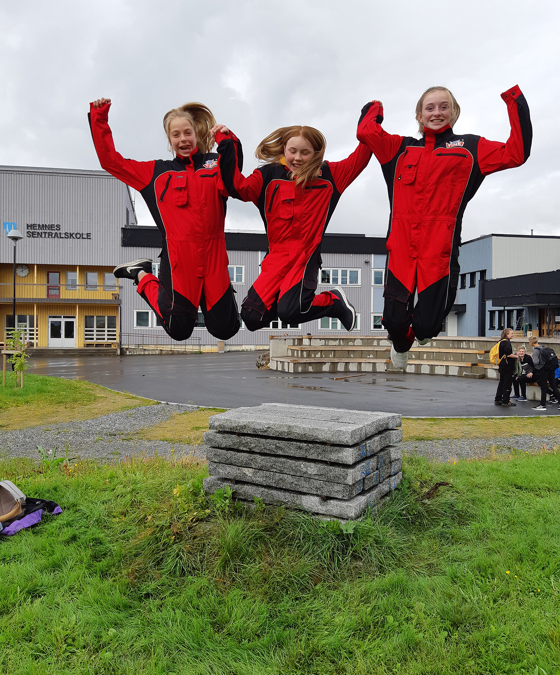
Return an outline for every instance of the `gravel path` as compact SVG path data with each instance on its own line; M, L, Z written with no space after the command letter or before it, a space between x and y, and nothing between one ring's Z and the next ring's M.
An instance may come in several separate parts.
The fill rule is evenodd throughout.
M58 456L64 456L67 446L69 457L102 461L123 459L132 456L152 456L156 454L167 458L174 448L174 456L193 454L201 458L204 454L191 445L173 446L170 442L129 440L130 435L144 428L148 428L166 420L174 414L197 410L197 406L187 405L159 404L103 416L90 420L56 424L11 431L0 431L0 457L28 457L39 459L37 445L49 451L56 451ZM522 435L507 438L497 437L490 439L470 439L427 441L407 441L400 445L406 454L417 454L440 461L451 461L457 459L484 457L492 452L505 453L515 450L534 452L545 446L551 448L560 445L560 436L539 436Z
M89 420L54 424L11 431L0 431L0 457L28 457L39 459L37 445L48 451L56 451L58 456L64 456L68 446L68 456L84 460L91 459L99 461L116 460L131 456L148 455L170 456L173 446L172 442L131 440L126 437L142 429L148 428L166 420L174 414L198 410L197 406L187 405L159 404L106 415ZM175 445L174 453L182 455L196 453L196 449L189 445Z
M551 448L560 446L560 435L535 437L530 435L520 435L509 437L496 437L489 439L480 439L476 438L427 441L407 441L401 443L403 452L409 454L418 454L439 461L452 461L457 459L480 458L496 452L500 454L518 450L529 452L534 452L546 447Z

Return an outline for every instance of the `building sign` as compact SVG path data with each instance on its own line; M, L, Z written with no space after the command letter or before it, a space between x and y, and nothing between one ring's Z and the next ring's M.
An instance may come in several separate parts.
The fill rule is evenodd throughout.
M12 230L16 230L17 228L17 223L11 222L4 222L3 224L6 235L8 235Z
M60 224L47 224L27 223L26 228L26 234L28 238L40 238L74 240L92 240L92 232L81 232L63 231ZM4 223L4 227L6 228L7 223Z

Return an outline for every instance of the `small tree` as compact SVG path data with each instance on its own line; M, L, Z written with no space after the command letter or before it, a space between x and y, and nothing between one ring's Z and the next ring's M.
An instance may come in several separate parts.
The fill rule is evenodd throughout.
M8 362L13 364L13 368L15 375L14 386L19 386L23 387L23 373L27 368L27 364L26 343L24 333L22 330L16 329L6 338L5 349L8 350L17 352L8 359Z

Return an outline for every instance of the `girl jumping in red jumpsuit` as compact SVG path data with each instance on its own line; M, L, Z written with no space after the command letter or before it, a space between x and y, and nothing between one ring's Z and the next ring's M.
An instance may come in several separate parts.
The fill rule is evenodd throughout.
M262 262L261 272L242 303L241 316L247 328L252 331L269 326L271 321L277 317L286 323L297 324L326 316L338 318L347 331L354 329L356 318L355 309L347 299L342 287L315 294L321 262L320 252L323 235L342 193L366 167L372 153L362 142L348 158L339 162L323 161L326 142L324 136L315 128L304 126L292 126L278 129L265 138L256 149L256 158L268 161L246 178L242 175L238 159L241 155L240 143L227 129L218 130L217 137L222 179L230 195L243 201L252 201L259 210L267 233L269 250Z
M383 323L392 341L391 359L396 368L405 370L409 351L415 339L422 343L438 335L455 299L459 274L458 249L461 239L461 227L464 210L486 176L497 171L522 165L529 157L532 139L532 127L527 103L519 87L515 86L501 95L507 106L511 128L510 137L506 143L489 141L482 137L469 134L456 135L452 128L460 113L460 108L450 91L443 87L432 87L423 94L415 108L422 139L388 134L382 129L383 107L379 100L365 105L358 129L357 139L366 144L379 160L388 189L391 211L387 242L387 259Z
M164 116L163 125L175 158L171 159L140 162L123 158L115 149L108 119L111 100L102 98L91 103L90 122L94 143L102 168L141 193L161 233L163 242L159 279L152 274L152 260L144 259L118 265L114 271L115 277L132 279L138 285L138 292L158 315L164 329L172 339L179 341L189 338L197 320L200 305L208 332L224 341L236 334L240 326L238 310L229 276L224 231L226 192L221 183L218 171L218 155L210 153L214 141L210 131L216 124L211 111L200 103L190 103L170 111Z

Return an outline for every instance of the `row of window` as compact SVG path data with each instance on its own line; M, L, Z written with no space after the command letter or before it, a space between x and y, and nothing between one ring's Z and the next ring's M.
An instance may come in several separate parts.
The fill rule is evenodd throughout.
M507 327L520 330L523 329L524 323L524 309L511 309L505 310L489 310L488 315L488 330L502 330Z
M138 329L153 329L161 326L161 321L159 316L151 310L134 310L134 327ZM338 319L329 317L322 317L319 321L319 328L331 330L345 330ZM269 330L290 329L300 329L299 324L288 324L277 319L272 321ZM382 322L382 315L378 314L372 315L371 330L383 330ZM203 313L199 312L195 328L204 328L205 325ZM360 330L360 314L357 314L356 329Z
M117 289L115 278L112 273L85 272L85 290L97 291L100 285L106 291L116 291ZM47 293L48 297L60 297L61 277L61 272L47 272ZM75 271L68 271L64 273L64 282L62 283L67 291L78 291L78 273Z
M460 274L460 281L459 288L464 290L467 286L467 275L469 279L469 287L476 287L476 282L477 272L471 272L469 273L464 273ZM479 271L479 280L483 282L486 278L486 270Z
M321 270L321 277L319 283L331 285L361 285L361 269L326 268ZM229 265L228 268L230 279L232 283L245 283L245 266L239 265ZM372 272L372 285L377 286L384 286L384 277L385 271L382 269L374 269Z
M117 320L117 316L104 316L86 315L84 318L84 337L86 342L116 342ZM34 341L37 337L37 331L38 317L31 315L17 315L17 329L23 331L24 337L26 341ZM14 324L13 315L5 315L5 329L8 334L14 329ZM75 320L75 316L61 317L50 316L49 321L60 319L70 319Z

